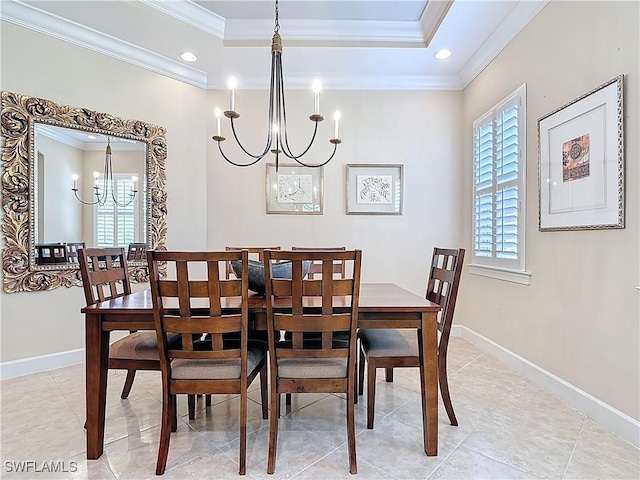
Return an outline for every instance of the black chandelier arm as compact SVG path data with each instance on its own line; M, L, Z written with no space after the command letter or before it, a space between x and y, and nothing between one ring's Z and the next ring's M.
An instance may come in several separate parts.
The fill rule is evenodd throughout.
M232 132L235 139L238 145L245 154L250 157L258 160L264 157L269 151L271 144L271 135L268 135L267 143L262 153L256 155L252 154L244 147L240 141L236 132L235 126L233 117L230 119ZM254 163L254 162L249 165Z
M226 156L222 149L220 141L216 142L218 143L219 150L223 158L229 163L235 166L242 167L246 167L251 166L255 164L261 160L266 154L266 152L261 156L257 157L252 155L249 155L255 159L249 163L245 164L238 163L232 160Z
M309 164L305 163L298 159L301 157L298 157L292 156L288 158L292 159L302 166L310 168L317 168L322 167L330 162L333 158L337 150L337 143L334 143L334 148L332 153L330 157L322 163L318 164Z

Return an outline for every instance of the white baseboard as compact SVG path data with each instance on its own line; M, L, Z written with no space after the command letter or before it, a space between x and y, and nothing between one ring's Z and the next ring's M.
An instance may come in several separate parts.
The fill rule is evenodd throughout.
M524 376L597 422L626 440L640 449L640 422L553 374L541 368L522 357L508 350L489 339L462 325L453 325L451 332L451 336L461 336L496 358L518 373Z
M85 363L85 348L79 349L61 352L6 362L0 364L0 380L3 380L56 369L68 366Z

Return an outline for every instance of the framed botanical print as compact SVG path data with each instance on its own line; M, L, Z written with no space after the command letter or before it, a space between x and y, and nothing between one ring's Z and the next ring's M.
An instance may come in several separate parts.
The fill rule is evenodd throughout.
M323 168L312 168L289 164L280 164L277 173L275 164L271 163L266 165L266 214L312 214L321 215L323 202Z
M346 174L346 214L393 215L402 215L403 182L403 165L399 164L348 164Z

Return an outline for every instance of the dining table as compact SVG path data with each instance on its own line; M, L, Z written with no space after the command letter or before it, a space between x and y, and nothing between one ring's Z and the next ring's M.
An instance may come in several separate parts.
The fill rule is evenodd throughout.
M419 337L420 375L422 402L424 452L431 457L438 454L438 401L437 316L441 306L392 283L361 283L358 312L358 328L417 328ZM155 330L151 290L143 290L82 308L85 315L86 352L86 431L87 459L97 459L102 455L104 448L105 418L109 347L111 331ZM266 299L264 295L253 294L249 296L250 327L256 329L266 329ZM224 306L229 312L240 308L240 297L228 297ZM290 306L290 298L280 296L276 301L275 308ZM338 296L334 300L334 308L339 308L340 300Z

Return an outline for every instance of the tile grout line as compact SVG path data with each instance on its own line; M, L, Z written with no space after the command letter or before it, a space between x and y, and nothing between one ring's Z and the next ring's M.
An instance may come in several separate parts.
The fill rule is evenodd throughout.
M579 439L581 434L584 429L587 418L586 416L583 416L583 421L579 431L577 437L570 455L566 466L562 476L562 479L566 478L567 473L577 447Z

